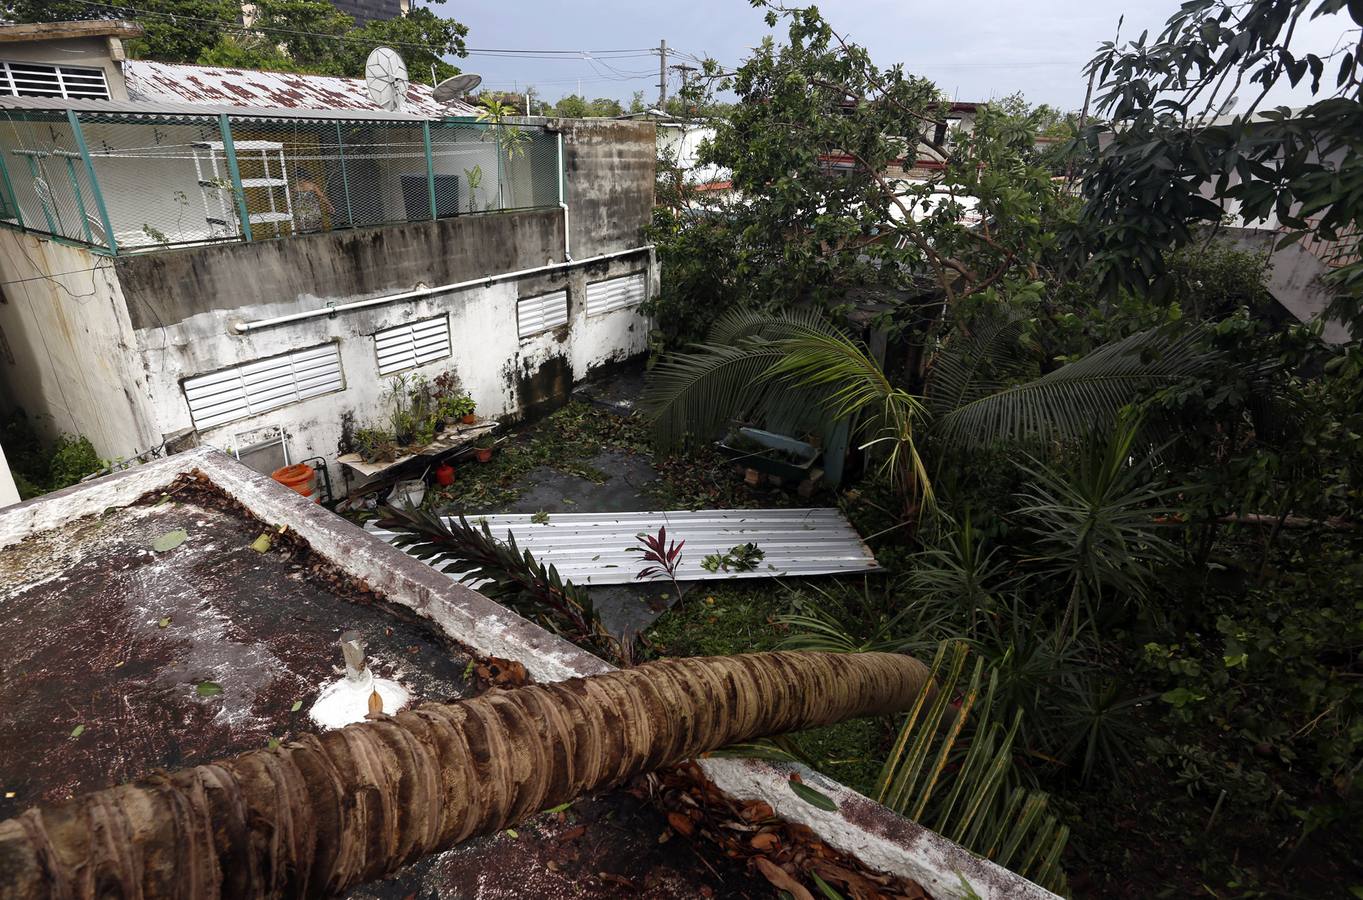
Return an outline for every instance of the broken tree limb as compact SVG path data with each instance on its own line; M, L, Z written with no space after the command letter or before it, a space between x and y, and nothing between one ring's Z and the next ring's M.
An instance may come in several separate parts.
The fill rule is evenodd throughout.
M428 854L452 847L472 836L491 833L577 796L736 742L906 709L929 677L927 667L911 657L885 653L772 652L729 657L669 660L563 682L496 691L453 704L433 704L293 742L35 809L0 824L0 898L172 898L323 897L381 877Z

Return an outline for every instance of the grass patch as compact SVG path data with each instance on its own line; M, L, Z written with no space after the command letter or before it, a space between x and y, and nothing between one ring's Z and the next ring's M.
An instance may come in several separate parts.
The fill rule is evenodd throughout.
M789 603L782 590L773 583L754 588L749 581L701 586L688 592L682 605L663 614L646 635L657 654L674 657L727 655L775 649L786 631L775 623L776 617L789 611Z

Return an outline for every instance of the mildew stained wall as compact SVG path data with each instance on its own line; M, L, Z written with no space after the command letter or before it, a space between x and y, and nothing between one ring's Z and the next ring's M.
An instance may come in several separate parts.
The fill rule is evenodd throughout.
M570 386L599 366L637 355L647 348L647 324L634 308L586 317L585 284L642 271L654 294L658 283L657 258L647 249L611 260L313 318L239 335L233 325L564 261L564 214L559 209L540 209L318 234L273 241L196 247L107 260L83 250L4 231L0 249L20 240L59 257L23 268L19 251L0 252L4 281L19 274L55 298L62 293L43 273L99 268L93 284L87 271L78 290L88 293L78 305L63 301L78 329L92 334L67 341L35 388L8 366L5 395L33 411L62 412L61 430L88 433L103 456L129 456L170 439L176 447L202 442L229 448L245 432L281 426L289 432L291 457L336 456L343 414L352 413L358 427L384 418L387 380L378 378L372 334L402 323L449 315L452 356L405 373L430 378L452 370L486 416L514 418L562 403ZM652 206L654 137L651 124L554 121L564 136L565 182L574 259L643 247ZM338 342L346 389L196 434L181 385L184 379L327 342ZM516 300L568 287L571 314L567 326L520 340L516 322ZM50 323L9 316L0 307L0 327L34 361ZM80 386L73 374L105 364L95 387ZM81 396L79 403L57 397L57 383Z

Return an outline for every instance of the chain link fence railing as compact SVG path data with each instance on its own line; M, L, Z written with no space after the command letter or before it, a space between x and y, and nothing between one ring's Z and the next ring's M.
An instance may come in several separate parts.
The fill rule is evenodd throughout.
M558 138L541 127L518 124L231 116L193 116L8 110L0 114L0 224L58 237L115 254L213 242L267 240L317 232L558 205L561 179Z

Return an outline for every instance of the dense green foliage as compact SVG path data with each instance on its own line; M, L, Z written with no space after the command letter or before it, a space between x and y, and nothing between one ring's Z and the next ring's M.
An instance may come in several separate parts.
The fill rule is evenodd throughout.
M1339 289L1332 311L1341 320L1363 323L1363 269L1357 251L1363 212L1363 158L1356 139L1363 127L1357 46L1341 40L1326 57L1297 49L1299 24L1324 17L1342 29L1363 24L1363 6L1342 0L1193 0L1184 4L1156 38L1143 33L1131 44L1106 43L1088 66L1099 79L1095 106L1102 117L1082 137L1097 159L1084 178L1085 204L1073 248L1075 265L1093 269L1108 292L1123 287L1160 292L1167 286L1163 248L1195 243L1200 225L1219 225L1232 208L1249 223L1276 221L1287 240L1322 240L1342 265L1332 278ZM1270 89L1281 82L1308 85L1313 100L1300 110L1262 106Z
M704 156L731 169L742 202L696 195L662 175L654 230L665 272L654 310L659 347L645 404L661 446L703 444L732 418L762 424L771 397L805 389L810 404L851 425L871 462L888 458L883 400L903 394L914 406L912 442L937 505L902 504L887 473L874 465L843 501L889 571L882 588L790 584L761 603L750 589L741 608L764 610L769 626L752 643L846 650L898 648L924 655L945 638L966 640L997 679L993 704L1019 719L1012 770L1019 784L1042 788L1073 830L1064 862L1079 895L1335 896L1363 890L1363 592L1363 522L1363 344L1325 345L1318 324L1299 324L1267 291L1270 261L1215 239L1223 201L1239 202L1250 221L1271 213L1294 235L1354 248L1363 202L1353 174L1359 104L1356 53L1342 47L1331 62L1335 91L1302 114L1216 119L1226 109L1206 99L1241 78L1256 88L1320 75L1325 60L1288 50L1294 21L1343 11L1343 3L1192 0L1158 40L1104 48L1095 64L1103 120L1063 149L1034 139L1078 134L1076 119L1011 98L980 110L974 133L955 142L940 175L884 191L896 156L934 116L935 88L897 69L880 70L811 11L770 6L772 23L785 19L788 44L766 43L727 82L740 98ZM703 608L655 628L660 650L704 639ZM957 203L904 220L896 206L942 195L978 199L983 221L968 226ZM1341 319L1356 312L1353 264L1333 276ZM871 749L859 740L848 751L896 759L888 729ZM1050 176L1072 174L1083 200L1074 203ZM965 725L963 747L989 736ZM874 411L865 388L880 384Z
M0 422L0 445L6 450L6 462L10 468L21 498L26 499L73 485L86 476L99 471L106 465L88 439L82 435L59 435L50 445L40 439L23 411L17 411Z

